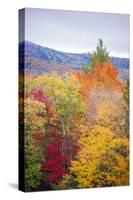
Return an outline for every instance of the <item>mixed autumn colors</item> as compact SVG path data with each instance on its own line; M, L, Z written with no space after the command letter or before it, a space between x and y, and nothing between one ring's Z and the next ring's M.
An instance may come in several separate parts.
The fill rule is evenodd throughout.
M128 76L123 79L119 71L110 58L101 38L96 48L87 58L91 60L89 64L83 64L80 69L74 68L74 64L64 64L62 68L60 65L41 61L37 62L37 58L31 59L26 56L27 66L25 70L25 77L20 68L20 127L24 125L24 132L25 176L25 191L48 190L63 189L86 188L114 186L129 185L129 83ZM36 73L33 69L39 66L40 70L43 65L47 65L47 70L43 73ZM20 146L20 151L24 150ZM32 62L32 67L30 61Z

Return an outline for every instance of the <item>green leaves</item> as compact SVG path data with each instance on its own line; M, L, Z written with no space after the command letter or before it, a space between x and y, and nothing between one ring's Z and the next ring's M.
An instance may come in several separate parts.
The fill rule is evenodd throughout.
M107 50L103 45L103 42L100 38L97 46L96 48L96 52L95 50L91 55L90 53L91 62L91 66L94 67L97 65L95 64L101 64L105 62L109 61L109 58Z
M96 49L96 50L91 53L89 53L90 61L90 65L83 65L81 69L85 74L88 74L92 72L96 65L100 65L102 68L102 64L109 61L110 60L107 50L103 45L103 43L102 39L99 39Z
M129 105L129 80L127 80L124 90L123 97L124 101Z
M42 89L49 97L52 103L55 110L59 116L61 125L62 127L62 132L64 136L69 130L71 126L72 122L74 118L75 117L79 116L79 117L83 114L85 109L85 105L82 97L80 93L79 92L79 88L80 86L78 81L76 77L72 74L67 74L62 78L59 76L55 73L55 72L50 75L44 75L43 77L39 77L34 81L38 83L38 87Z
M43 150L42 148L35 145L34 140L33 134L34 132L30 130L25 132L25 190L27 191L31 191L37 188L40 184L40 182L42 178L41 170L41 166L43 162Z

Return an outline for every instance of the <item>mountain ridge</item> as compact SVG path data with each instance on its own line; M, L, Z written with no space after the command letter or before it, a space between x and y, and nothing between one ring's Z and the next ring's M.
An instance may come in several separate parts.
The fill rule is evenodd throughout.
M19 43L19 46L20 56L24 56L24 52L26 57L32 57L47 61L50 63L63 64L75 64L79 68L82 66L80 65L88 64L90 63L90 59L89 54L85 53L72 53L64 52L53 49L36 44L32 42L26 41L22 41L24 42ZM114 65L115 65L120 68L129 68L129 59L127 58L123 58L111 56L112 57L110 57ZM23 50L25 47L25 53Z
M85 53L67 53L52 49L47 47L43 47L34 43L28 41L24 41L24 42L19 43L19 67L20 73L24 74L23 73L25 70L25 74L30 75L40 75L44 73L52 73L50 72L55 71L61 76L66 73L69 72L77 71L81 71L81 67L86 64L90 64L90 59L89 54ZM119 79L124 80L128 79L129 75L129 60L130 59L126 58L110 57L113 63L116 67L119 73Z

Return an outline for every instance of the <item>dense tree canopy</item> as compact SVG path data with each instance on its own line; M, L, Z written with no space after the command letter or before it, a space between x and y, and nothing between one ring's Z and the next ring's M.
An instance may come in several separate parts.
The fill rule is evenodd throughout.
M100 39L96 49L90 56L91 62L90 66L85 67L80 71L75 71L67 73L61 76L55 72L48 74L44 74L36 76L28 75L25 78L25 87L24 102L22 101L23 95L20 95L20 112L22 117L25 109L25 119L21 121L25 129L25 183L27 191L43 189L64 189L88 187L116 186L121 185L127 185L129 182L129 122L129 82L126 83L119 79L119 73L109 58L107 50ZM24 103L24 110L22 109Z

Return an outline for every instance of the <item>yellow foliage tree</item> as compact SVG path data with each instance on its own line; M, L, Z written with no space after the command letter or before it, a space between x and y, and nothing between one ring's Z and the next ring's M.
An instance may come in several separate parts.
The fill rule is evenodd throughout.
M71 162L70 173L74 178L77 183L77 187L79 188L86 187L95 187L110 186L123 185L127 185L129 180L128 173L128 163L128 138L123 136L124 137L117 137L115 136L117 135L108 128L97 125L91 129L88 133L82 134L80 139L79 142L80 149L77 155L77 159Z
M50 75L45 75L37 77L34 81L33 86L35 83L35 86L45 92L45 93L49 98L51 101L55 110L59 117L60 122L62 129L62 135L64 136L69 133L69 131L73 123L72 123L75 117L76 118L80 117L83 115L85 106L84 107L84 102L82 96L79 92L79 88L80 86L78 81L76 77L72 74L65 74L63 78L58 75L58 74L54 72Z
M97 113L96 118L97 124L101 125L101 126L110 128L113 131L117 134L121 135L125 135L128 136L129 134L129 132L127 120L127 106L125 102L121 100L122 101L116 102L118 103L112 101L104 102L97 108Z

